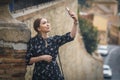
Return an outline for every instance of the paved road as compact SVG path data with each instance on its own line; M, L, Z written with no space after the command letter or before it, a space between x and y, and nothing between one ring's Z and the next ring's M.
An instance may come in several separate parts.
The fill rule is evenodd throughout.
M106 80L120 80L120 46L109 46L109 55L104 58L105 62L104 60L104 64L107 64L111 67L113 76L112 75L112 79L103 79Z

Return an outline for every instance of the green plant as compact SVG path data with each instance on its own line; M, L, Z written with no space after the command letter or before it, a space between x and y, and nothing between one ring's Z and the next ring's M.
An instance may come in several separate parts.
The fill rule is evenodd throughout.
M119 32L120 30L120 25L118 28Z
M81 34L83 37L83 42L84 40L85 47L88 53L92 54L96 49L97 48L98 40L98 30L94 27L93 27L92 23L91 23L86 20L79 17L79 25L81 33Z

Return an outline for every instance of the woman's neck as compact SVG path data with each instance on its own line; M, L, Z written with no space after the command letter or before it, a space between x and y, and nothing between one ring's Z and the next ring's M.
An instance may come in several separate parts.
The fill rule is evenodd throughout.
M40 33L40 34L43 39L47 39L48 37L48 33Z

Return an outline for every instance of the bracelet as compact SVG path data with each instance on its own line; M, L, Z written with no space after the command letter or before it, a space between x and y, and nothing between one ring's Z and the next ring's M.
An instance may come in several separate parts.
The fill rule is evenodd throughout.
M78 21L74 22L75 25L79 24L78 23Z

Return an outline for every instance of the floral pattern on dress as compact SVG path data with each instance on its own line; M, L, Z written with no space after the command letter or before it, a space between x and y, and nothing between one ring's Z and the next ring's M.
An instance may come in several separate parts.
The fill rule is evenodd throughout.
M38 34L34 37L29 40L27 49L26 58L25 56L26 60L26 64L28 65L32 65L33 64L29 64L30 59L31 57L35 57L43 55L51 55L52 57L52 61L48 63L49 62L44 61L36 62L34 68L32 80L64 80L64 78L60 71L59 67L57 63L56 58L59 52L59 47L68 42L73 41L71 40L75 39L70 36L70 32L69 32L65 34L60 36L61 35L56 35L52 37L50 37L46 39L44 39L40 36ZM47 41L47 45L46 47L46 43Z

